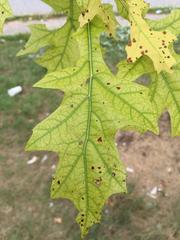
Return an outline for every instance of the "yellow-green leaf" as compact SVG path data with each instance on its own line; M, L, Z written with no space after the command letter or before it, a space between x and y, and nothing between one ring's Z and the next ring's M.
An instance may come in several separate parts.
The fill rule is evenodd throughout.
M47 68L49 72L75 65L79 57L79 51L78 46L76 41L73 37L73 34L76 30L79 25L78 21L79 13L79 9L75 1L70 0L66 0L66 5L61 4L64 8L69 9L67 21L64 26L58 29L51 31L47 29L45 25L39 24L30 26L31 32L31 36L24 49L20 51L18 55L21 55L31 53L37 53L41 48L45 49L43 53L37 60L37 63ZM56 2L54 8L61 9L60 5L56 6ZM52 7L54 2L52 0ZM51 2L45 1L49 3Z
M122 79L123 82L127 82L134 81L145 74L150 74L155 72L152 62L148 57L144 56L145 57L142 57L137 61L135 63L131 63L127 64L127 61L123 61L119 63L118 68L119 70L116 76L118 77L116 78Z
M180 56L177 56L178 62L174 67L173 69L173 73L171 74L164 72L162 72L158 75L157 73L153 73L151 74L152 80L152 82L149 88L150 90L150 97L153 104L158 114L158 118L166 109L169 113L171 118L171 132L173 136L179 136L180 134Z
M10 6L8 0L1 0L0 3L0 33L2 33L3 29L3 27L4 23L7 18L12 16L12 11Z
M99 39L100 33L104 30L97 19L83 27L76 36L78 40L80 48L80 58L76 67L63 69L46 75L40 82L35 85L36 87L60 89L64 92L64 98L61 106L50 116L36 127L30 140L27 145L27 150L45 150L54 151L60 154L60 161L52 185L52 197L55 198L63 197L71 200L79 211L77 221L81 226L82 236L86 235L90 227L94 224L100 221L102 207L109 196L115 193L122 192L126 192L125 175L123 164L119 162L119 158L117 152L114 140L115 133L119 128L124 129L140 129L142 132L147 130L156 131L157 128L154 113L148 97L148 89L133 82L125 82L112 74L104 63L101 54Z
M82 27L89 22L96 16L100 17L104 24L106 30L110 35L110 36L115 34L115 31L117 26L117 22L113 12L112 5L108 4L101 4L101 1L99 0L91 0L90 2L89 0L87 7L82 12L79 18L80 26L81 27Z
M121 16L127 19L129 19L129 5L126 3L129 1L123 0L115 0L118 10L118 11L120 15ZM141 7L143 3L142 14L143 18L147 13L149 9L149 3L144 2L146 1L142 2L142 1L138 4L141 4Z
M148 23L151 28L156 31L168 31L175 35L176 35L180 34L180 9L176 9L178 10L173 10L168 16L159 20L148 20Z

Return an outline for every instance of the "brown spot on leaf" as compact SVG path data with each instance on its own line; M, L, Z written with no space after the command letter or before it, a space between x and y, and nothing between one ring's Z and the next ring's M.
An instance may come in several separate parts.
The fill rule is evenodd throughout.
M100 143L102 143L103 142L102 137L100 137L96 140Z

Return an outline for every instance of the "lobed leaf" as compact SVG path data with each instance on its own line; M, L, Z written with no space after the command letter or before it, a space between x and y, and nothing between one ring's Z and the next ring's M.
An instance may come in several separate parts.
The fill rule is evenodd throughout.
M143 0L128 0L127 3L129 7L129 19L131 23L131 40L130 44L126 48L128 56L128 62L134 62L142 56L146 55L152 59L154 66L158 73L164 70L164 71L171 72L173 66L176 62L169 49L170 44L177 38L174 35L166 31L153 31L142 17L142 13L144 8L146 8L146 5Z
M113 75L103 61L100 44L100 34L105 31L112 35L116 27L116 22L111 7L107 5L102 5L100 0L64 0L60 1L50 0L43 0L56 10L67 14L67 22L62 28L52 31L47 30L44 25L36 25L31 27L32 35L24 50L20 54L35 53L42 49L38 63L47 68L49 73L35 85L36 87L58 89L64 92L64 98L60 107L51 115L41 123L36 126L26 148L28 150L46 150L58 152L60 159L52 184L51 193L52 198L67 198L74 203L79 212L77 220L81 228L82 236L86 235L90 227L101 220L101 211L105 202L113 193L126 192L126 175L123 164L119 160L114 138L117 129L130 130L137 130L143 133L148 130L158 133L157 121L161 113L168 108L172 123L172 135L180 135L180 123L179 72L180 68L179 57L172 52L170 45L177 33L179 13L173 13L163 22L159 19L156 25L154 21L144 19L149 6L142 0L116 0L120 13L131 22L131 42L127 48L128 56L128 63L124 61L119 64L119 71L117 75ZM144 74L151 76L152 81L148 87L135 83L135 80Z
M73 34L79 26L78 21L79 13L79 9L75 1L70 0L66 0L66 6L61 3L57 2L53 5L54 1L46 1L47 3L51 3L51 6L54 6L55 9L59 9L59 11L62 11L62 7L64 6L64 10L69 8L67 21L64 26L56 30L52 31L48 30L45 25L40 24L31 26L31 36L24 49L20 51L18 55L22 55L30 53L35 53L39 51L39 49L45 49L43 54L37 59L37 63L47 68L49 72L75 65L79 57L79 51L78 46L76 41L73 37Z
M161 72L159 75L155 73L151 73L152 81L152 82L149 88L149 92L151 100L159 116L166 110L168 110L171 118L171 132L173 136L179 136L180 134L180 56L177 56L178 61L176 65L175 65L173 69L173 73L171 74L165 72Z
M125 181L126 175L122 163L120 163L114 140L115 133L119 128L130 129L138 129L142 131L149 129L153 131L157 129L155 118L151 105L148 99L148 89L133 82L123 82L123 79L119 79L111 73L103 61L99 41L100 32L104 31L99 22L96 18L92 23L89 23L82 28L76 36L80 46L80 52L81 56L76 67L66 69L47 74L40 82L35 85L36 87L60 89L64 91L64 99L61 106L50 116L36 127L30 140L27 145L27 150L46 150L58 152L60 155L60 161L52 185L52 197L55 198L63 197L71 200L79 211L77 221L81 226L82 236L86 235L90 227L95 223L100 222L102 207L109 196L115 193L122 192L126 192L126 186Z

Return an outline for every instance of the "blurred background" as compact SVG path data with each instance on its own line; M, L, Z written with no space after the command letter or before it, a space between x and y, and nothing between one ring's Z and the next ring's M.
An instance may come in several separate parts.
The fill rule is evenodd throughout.
M56 14L45 4L38 0L27 1L23 0L10 0L15 15L5 23L4 35L0 36L0 240L80 240L79 226L75 222L76 211L73 205L67 200L58 200L54 201L50 199L50 186L53 173L54 174L58 159L56 154L44 152L33 152L29 153L24 151L25 144L36 124L45 118L59 106L62 96L58 91L43 89L33 89L32 85L45 75L46 70L34 63L37 56L33 54L23 57L16 57L17 52L23 47L29 37L29 30L28 25L32 23L45 23L49 29L53 29L60 26L65 22L65 18ZM159 123L160 127L160 135L156 136L149 132L143 135L135 133L119 133L117 138L118 148L128 173L128 186L129 194L112 196L108 201L103 211L101 224L94 226L87 237L88 240L180 240L180 138L170 138L170 121L168 113L164 113ZM110 39L106 34L102 34L101 41L105 61L112 71L116 73L116 64L126 57L125 47L129 39L129 29L126 22L117 16L123 27L117 28L117 40ZM147 17L158 19L166 16L174 8L180 7L180 0L167 1L169 0L149 0L152 6ZM175 47L176 52L180 54L180 43L176 42ZM105 1L113 4L113 1Z

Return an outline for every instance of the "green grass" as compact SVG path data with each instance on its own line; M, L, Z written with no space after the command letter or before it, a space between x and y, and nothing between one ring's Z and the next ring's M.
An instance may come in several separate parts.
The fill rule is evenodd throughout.
M15 55L24 44L28 36L16 36L9 38L5 38L5 42L0 42L0 150L0 221L1 225L0 232L0 239L7 240L79 240L80 236L79 228L75 221L75 216L77 212L69 201L63 200L52 201L49 194L52 175L54 171L50 168L53 164L57 164L57 156L53 154L48 154L48 161L43 164L39 161L31 166L27 165L27 161L31 156L36 155L41 159L45 153L24 153L24 147L25 143L30 135L32 129L37 123L43 119L59 105L61 99L61 93L52 90L38 89L33 89L32 85L45 74L45 70L34 63L33 62L35 56L20 57L16 58ZM134 194L134 184L129 185L129 195L125 196L113 196L105 207L103 212L102 223L93 227L86 239L91 240L163 240L167 239L167 235L161 229L157 228L157 224L158 215L161 211L158 204L141 196ZM172 225L178 240L180 229L180 218L179 220L180 201L173 206L174 216L165 218L163 225ZM7 92L8 88L20 85L24 88L22 93L12 98L8 96ZM54 220L55 216L62 218L62 224L55 224ZM142 221L144 223L149 222L147 226L141 225ZM50 202L54 203L54 207L49 207Z
M19 139L17 140L23 142L27 136L32 128L37 122L40 115L51 112L54 110L60 101L58 94L54 94L54 91L43 90L39 89L32 89L32 85L45 74L45 70L37 65L32 60L35 56L31 55L26 57L15 57L17 53L22 47L27 36L23 35L24 36L17 36L12 39L8 38L3 42L0 43L0 53L1 51L0 60L0 103L0 111L3 116L1 119L1 123L2 127L0 130L0 144L5 143L4 135L8 129L19 131ZM9 97L6 91L10 88L17 86L18 85L23 86L23 92L15 97Z

